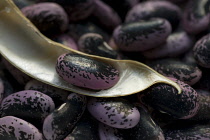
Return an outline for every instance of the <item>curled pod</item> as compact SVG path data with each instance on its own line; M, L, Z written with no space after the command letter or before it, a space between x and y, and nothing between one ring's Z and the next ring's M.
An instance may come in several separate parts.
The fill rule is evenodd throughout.
M53 38L52 39L57 42L67 46L70 48L75 49L73 50L78 50L78 47L76 43L72 37L71 37L67 34L62 34L60 35L59 35Z
M209 120L210 118L210 93L209 91L201 90L197 89L196 92L198 93L198 97L199 105L200 105L199 109L197 113L194 117L190 118L190 120L194 120L198 121Z
M154 18L146 21L140 21L129 23L127 23L117 27L114 31L113 36L115 42L119 49L123 51L130 51L128 52L137 51L142 51L149 50L149 49L157 47L165 42L168 36L170 35L171 31L171 26L169 22L167 20L158 18Z
M102 140L99 138L98 131L98 122L97 122L91 118L90 117L86 118L86 115L84 118L84 114L83 116L78 122L75 126L73 130L64 140L84 140L88 138L88 140Z
M44 140L43 136L36 127L29 123L24 120L21 119L13 116L6 116L1 118L0 119L0 133L1 131L0 139L3 140Z
M41 32L48 35L62 32L66 31L68 26L68 17L66 13L63 8L59 5L55 3L47 2L42 2L44 3L39 3L31 5L28 6L21 9L22 13L38 28Z
M111 33L113 29L118 26L122 22L118 14L108 5L102 1L100 0L96 0L94 1L95 7L93 11L92 16L93 16L95 20L94 21L98 22L100 24L105 28L111 31Z
M8 96L3 99L0 107L1 117L8 116L14 116L25 120L34 124L35 125L40 125L48 114L49 114L54 110L55 106L53 100L48 96L40 92L32 90L25 90L23 91L17 92L12 94Z
M123 134L123 138L126 140L130 139L135 140L164 140L164 137L163 132L160 127L156 124L150 116L150 115L143 107L139 106L137 106L138 109L141 115L140 120L136 126L132 128L128 129L122 129L118 131Z
M86 22L82 21L84 22L74 23L69 24L68 28L68 32L67 34L69 35L77 42L81 36L87 33L95 33L99 34L103 37L105 41L108 41L109 39L109 35L102 29L93 23L91 22Z
M52 98L53 102L54 100L55 106L59 106L66 101L67 98L70 93L69 91L63 90L49 85L39 81L35 80L32 80L28 82L25 86L25 90L35 90L45 94Z
M210 22L210 8L209 10L210 5L210 1L208 0L189 0L187 5L183 13L183 18L182 25L185 31L192 34L197 34L208 29Z
M187 51L192 47L194 42L192 38L185 32L176 32L169 35L169 36L164 44L159 46L159 47L142 52L145 57L149 59L154 59L166 57L176 57L180 55L185 53Z
M126 100L119 98L90 98L89 102L88 100L87 108L91 115L99 121L107 125L115 128L119 128L126 129L134 127L138 123L140 118L140 114L137 108Z
M50 114L45 118L43 125L43 133L46 139L49 140L60 140L66 138L69 133L71 133L76 124L79 120L83 114L86 107L86 97L81 95L75 94L77 93L73 93L69 95L65 103L60 106L60 107L56 109Z
M80 51L84 52L89 54L96 55L100 56L105 57L116 59L118 57L118 53L115 51L104 41L102 36L98 34L92 33L88 33L82 36L81 37L78 42L78 47Z
M202 38L198 40L193 48L193 54L195 58L195 59L199 65L206 68L210 68L210 34L208 34L202 37Z
M126 17L126 22L135 22L141 20L147 20L151 18L163 18L169 21L172 26L173 30L176 29L179 24L181 17L181 13L182 13L180 8L176 5L167 1L147 1L138 4L131 9L128 13Z
M111 127L102 123L99 123L99 128L98 133L99 131L100 140L124 140L123 136L119 131L119 129Z
M173 78L169 78L178 84L182 90L183 91L179 94L178 94L176 89L166 84L158 84L151 87L147 90L143 91L143 92L138 94L138 97L141 103L142 103L153 108L153 109L158 110L161 112L168 114L175 118L182 119L188 119L192 117L198 112L199 106L198 100L197 93L193 88L179 80Z
M182 127L184 126L177 128L173 128L165 130L164 134L165 138L165 140L179 140L177 139L182 140L180 139L185 140L209 140L210 138L210 127L207 125L196 125L194 126L186 126Z
M169 59L163 59L161 60L154 61L150 63L149 64L150 68L151 67L158 72L168 77L172 77L184 82L185 83L190 85L194 85L196 83L201 79L202 75L202 71L195 65L185 63L177 60Z
M63 4L62 6L65 10L68 15L69 19L70 22L74 22L86 19L87 18L91 15L94 9L94 0L72 0L74 1L70 4Z
M56 70L59 76L63 78L66 81L73 85L77 86L91 89L96 90L100 90L109 88L113 86L118 82L119 78L119 71L115 68L112 65L95 60L89 57L77 54L63 54L57 59Z

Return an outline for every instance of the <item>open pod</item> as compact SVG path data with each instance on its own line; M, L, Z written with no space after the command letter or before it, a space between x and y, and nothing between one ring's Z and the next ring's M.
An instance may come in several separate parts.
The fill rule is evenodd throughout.
M159 83L165 83L174 86L178 91L178 93L182 93L180 87L174 82L163 76L144 64L135 61L127 60L116 60L87 54L77 51L71 49L59 43L57 43L49 39L40 33L36 27L26 18L24 16L11 0L0 0L0 49L1 55L7 59L10 63L23 72L33 78L50 85L63 89L75 92L81 94L89 96L100 97L113 97L130 95L139 92L148 88L154 84ZM66 82L58 76L55 69L56 61L59 56L64 53L76 53L88 56L100 61L111 64L115 67L120 71L120 79L117 84L110 88L105 90L95 91L74 86Z

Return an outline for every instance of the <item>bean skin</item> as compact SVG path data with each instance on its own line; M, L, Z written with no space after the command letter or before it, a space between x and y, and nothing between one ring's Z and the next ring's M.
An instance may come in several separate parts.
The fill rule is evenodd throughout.
M151 49L157 47L161 44L164 43L171 32L171 27L170 23L166 20L165 19L155 18L156 19L152 19L145 21L141 21L124 24L120 26L119 26L114 30L113 37L116 44L119 48L120 50L125 51L133 52L138 51L143 51Z
M77 86L95 90L107 89L113 86L118 82L119 78L119 71L115 68L112 65L97 61L88 57L82 55L76 54L63 54L58 58L56 66L56 70L59 75L65 80L71 84Z

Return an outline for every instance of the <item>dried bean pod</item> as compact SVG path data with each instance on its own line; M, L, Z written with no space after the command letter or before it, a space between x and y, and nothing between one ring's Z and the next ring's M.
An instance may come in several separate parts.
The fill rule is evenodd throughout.
M184 11L183 15L183 19L182 24L185 31L192 34L197 34L201 32L206 30L208 27L210 23L210 8L209 10L210 4L210 0L189 0L189 1Z
M193 117L189 119L191 120L201 121L204 120L210 120L210 93L209 91L201 90L196 90L196 91L198 94L198 99L200 107L197 114Z
M191 126L180 128L176 128L165 130L164 134L165 136L165 140L209 140L210 138L210 127L207 125L199 125L195 126Z
M184 82L185 83L190 85L194 85L195 83L199 81L202 75L202 71L195 65L189 64L184 63L180 61L171 59L164 59L160 60L154 61L150 63L149 62L149 67L150 65L153 69L167 77L172 77Z
M206 35L197 41L194 47L193 48L193 52L195 59L199 65L206 68L210 68L210 34L208 34Z
M59 35L53 38L53 40L57 42L67 46L72 49L77 50L78 50L78 47L76 43L72 37L71 37L67 34L61 34L63 35Z
M91 115L99 121L109 126L116 128L121 128L126 129L134 127L138 123L140 118L140 114L137 108L135 107L126 100L119 98L91 98L88 102L87 108Z
M61 77L66 81L73 85L86 88L97 90L105 89L109 88L113 86L118 82L119 78L119 71L111 65L93 59L89 57L77 54L63 54L58 58L56 66L56 70L60 77Z
M63 140L84 140L88 138L88 140L102 140L99 138L98 131L98 122L97 122L94 120L90 118L86 118L86 115L84 118L84 114L83 116L77 124L76 123L74 130Z
M143 54L146 58L153 59L161 58L166 57L176 57L184 53L192 47L194 42L193 43L193 39L185 32L176 32L169 35L169 37L167 39L165 44L159 46L159 47L143 52Z
M169 21L172 26L173 29L176 29L179 24L181 17L181 9L176 5L166 1L147 1L138 4L131 9L128 13L126 17L126 22L135 22L141 20L148 20L148 19L156 17L163 18Z
M95 8L92 14L95 20L93 21L97 21L100 24L105 28L111 31L116 27L122 22L118 14L108 5L103 2L104 1L99 0L95 0L94 2L95 6Z
M164 43L171 32L171 27L170 23L166 20L165 19L155 18L156 19L152 19L145 21L141 21L124 24L120 26L119 26L114 30L113 37L115 42L121 51L143 51L148 50L152 48L158 47L160 44Z
M118 131L119 129L111 127L102 123L100 123L99 126L99 130L98 130L99 132L100 140L124 140L122 134Z
M45 118L43 126L43 133L46 139L49 140L60 140L66 138L67 135L72 132L72 131L75 126L75 125L79 120L84 112L84 111L86 107L86 97L84 96L73 93L68 96L67 101Z
M28 6L21 9L21 10L26 17L43 33L46 34L58 33L63 32L66 30L67 30L68 24L68 17L66 13L63 8L59 5L55 3L47 2L43 3L40 3Z
M197 95L196 91L193 88L186 84L176 79L172 78L169 78L172 80L177 83L181 87L182 91L180 94L177 94L177 90L174 88L166 84L158 84L153 86L147 90L142 93L138 94L140 102L155 109L168 114L175 118L184 119L188 119L192 117L198 112L199 106Z
M48 96L40 92L32 90L25 90L10 95L3 99L0 107L1 115L1 117L8 116L14 116L25 120L30 122L34 124L34 125L42 123L46 116L52 112L54 110L55 106L53 100Z
M137 106L138 109L141 115L139 123L134 127L132 128L123 130L119 130L123 135L125 140L131 139L134 140L164 140L164 137L163 132L159 126L154 122L150 116L150 115L143 107Z
M88 33L82 36L81 37L78 42L78 47L80 51L84 52L89 54L96 55L100 56L105 57L116 59L118 56L117 52L115 51L104 41L102 36L98 34L92 33Z
M71 93L65 90L60 89L49 85L36 80L32 80L28 82L25 86L25 90L35 90L43 93L47 95L52 98L55 104L55 106L59 106L66 101L67 97Z
M36 127L29 123L21 119L11 116L5 116L7 117L0 118L0 133L1 131L0 139L3 140L44 140L43 136Z

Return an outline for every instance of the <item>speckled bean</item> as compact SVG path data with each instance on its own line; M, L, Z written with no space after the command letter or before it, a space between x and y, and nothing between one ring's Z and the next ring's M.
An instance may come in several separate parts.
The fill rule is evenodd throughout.
M181 18L181 13L182 13L180 8L176 5L167 1L145 1L147 2L142 2L134 6L127 14L126 18L126 22L135 22L141 20L147 20L151 18L157 17L167 19L170 23L172 25L173 29L176 29L179 24L179 22Z
M65 102L68 96L71 92L57 88L46 84L36 80L32 80L28 82L25 86L25 90L35 90L43 93L47 95L52 98L54 102L56 107L61 105L61 104Z
M14 116L25 120L32 123L37 126L38 125L40 125L48 114L49 114L54 110L55 106L53 100L48 96L40 92L33 90L23 90L25 91L20 91L12 94L8 96L3 99L0 107L0 111L1 117L8 116Z
M165 140L182 140L180 139L185 140L209 140L210 138L210 127L207 125L198 125L196 126L191 126L180 128L170 129L166 130L164 134L165 134Z
M165 44L159 46L159 47L153 49L147 50L149 51L144 51L143 54L146 58L153 59L161 58L166 57L176 57L181 55L182 54L183 54L189 50L190 50L193 45L194 41L193 41L192 37L190 37L186 32L180 31L182 32L175 32L169 35L169 37L167 39Z
M171 77L175 78L186 83L190 85L194 85L195 83L199 81L202 76L202 71L195 65L183 63L183 62L178 60L172 59L160 59L162 60L158 60L148 63L148 65L158 72L164 75L164 76Z
M124 139L121 133L119 133L118 129L119 131L119 129L111 127L103 123L99 123L99 130L98 130L99 132L100 140L124 140Z
M72 37L71 37L67 34L62 34L60 35L59 35L53 38L52 39L57 42L67 46L70 48L75 49L73 50L78 50L78 48L77 44Z
M97 90L105 89L109 88L113 86L118 82L119 78L119 71L111 65L93 59L89 57L77 54L63 54L58 58L56 66L56 70L60 77L61 77L66 81L73 85L86 88Z
M115 51L104 41L102 36L98 34L94 33L89 33L82 35L78 42L78 47L80 51L84 52L89 54L96 55L100 56L105 57L116 59L118 57L118 53Z
M73 93L69 95L65 103L60 106L60 107L56 109L49 115L45 118L43 125L43 133L46 139L49 140L61 140L67 137L68 134L71 133L75 125L79 120L84 112L84 111L86 107L86 97L81 95L75 94L77 93Z
M42 2L44 3L39 3L32 5L30 5L21 9L22 13L39 29L42 33L47 34L52 34L52 33L56 34L66 31L68 26L68 20L69 20L67 15L63 8L59 5L55 3L47 2Z
M94 0L95 7L92 14L95 20L93 21L96 21L105 28L111 31L111 33L113 29L118 26L122 22L118 14L108 5L102 1L100 0Z
M16 117L10 116L5 116L7 117L0 118L0 133L1 131L0 139L3 140L44 140L43 136L36 127L29 123L23 120Z
M157 47L165 42L167 38L171 32L171 26L169 22L167 20L159 18L155 18L145 21L138 21L121 25L122 26L119 26L114 30L113 37L116 44L119 48L120 50L125 51L143 51L151 49Z
M210 48L210 34L208 34L202 37L202 38L198 40L193 48L193 52L195 59L199 65L203 67L210 68L210 54L209 56L210 52L209 54Z
M189 0L187 5L183 13L183 18L182 25L185 31L192 34L197 34L203 31L207 30L208 26L209 28L210 20L210 1L208 0Z
M73 130L64 140L86 140L84 139L93 140L102 140L99 138L98 131L98 122L89 117L83 115L83 116L80 120L75 126Z
M140 114L137 108L135 107L130 103L126 100L119 98L91 98L88 102L87 108L91 115L99 121L107 125L112 127L117 128L127 129L136 126L139 121L140 117Z
M164 140L164 138L163 131L161 129L154 121L150 116L150 115L145 108L141 107L142 106L137 106L138 109L141 115L140 120L136 126L132 128L129 129L119 130L122 135L123 133L123 136L124 140L129 140L127 139L136 140Z
M168 114L175 118L182 119L188 119L192 117L198 112L199 106L198 100L197 93L193 88L186 84L176 79L172 78L169 78L178 84L181 87L182 91L179 95L176 89L166 84L159 84L155 85L141 93L138 94L138 95L140 102L155 109Z

